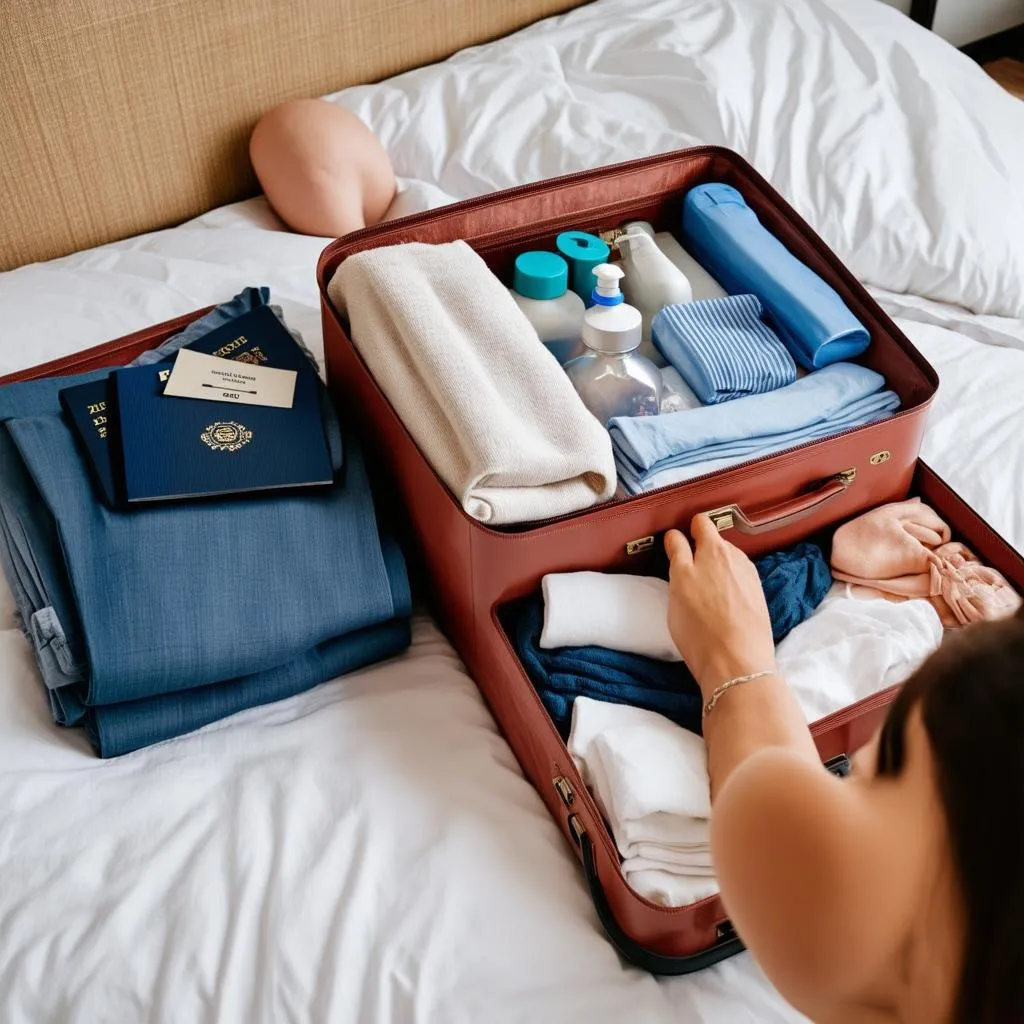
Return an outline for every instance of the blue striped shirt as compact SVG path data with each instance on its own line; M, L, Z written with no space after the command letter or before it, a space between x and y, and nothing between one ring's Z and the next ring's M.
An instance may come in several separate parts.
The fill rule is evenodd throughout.
M652 340L667 362L674 366L704 404L716 404L747 395L768 392L793 383L796 378L796 366L792 357L775 332L761 319L763 307L756 295L746 294L666 306L652 320Z

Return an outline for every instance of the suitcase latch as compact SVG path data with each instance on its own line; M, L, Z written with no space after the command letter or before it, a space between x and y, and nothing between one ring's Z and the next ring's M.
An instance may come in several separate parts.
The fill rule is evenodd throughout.
M871 465L880 465L889 461L891 457L891 452L888 450L882 450L870 456L869 461Z
M654 545L655 539L654 535L649 535L644 537L626 542L626 552L627 556L632 556L650 550Z
M844 485L848 487L852 485L855 481L857 476L857 470L855 467L838 472L837 476Z
M556 776L553 780L553 784L555 789L563 803L567 807L571 807L575 799L575 793L570 783L562 776Z

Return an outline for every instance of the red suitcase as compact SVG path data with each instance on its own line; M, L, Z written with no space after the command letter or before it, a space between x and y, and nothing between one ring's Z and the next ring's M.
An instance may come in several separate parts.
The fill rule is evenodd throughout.
M623 879L615 846L563 743L517 659L501 623L505 606L536 589L544 573L584 569L648 571L660 557L660 533L708 510L724 530L751 555L791 544L868 508L917 492L933 503L970 544L1018 585L1024 584L1024 568L1015 554L917 459L926 413L939 381L934 371L827 247L758 173L736 154L716 147L702 147L523 186L378 226L342 238L325 249L318 268L329 386L373 454L381 485L393 490L396 506L407 509L410 546L425 571L437 615L477 681L524 770L581 856L599 916L618 947L629 959L658 973L681 973L705 966L740 949L717 898L674 910L653 905L632 891ZM764 224L795 253L833 285L873 335L863 362L882 373L903 402L901 412L887 421L850 431L723 472L635 497L615 500L577 514L511 529L491 529L469 518L434 473L362 362L326 292L328 283L344 258L368 248L413 241L440 242L464 238L506 282L515 254L529 248L553 248L555 234L571 227L607 235L628 219L645 219L662 231L679 225L682 198L691 186L721 180L738 187ZM893 694L887 691L816 724L815 733L823 758L835 758L860 746L878 724Z

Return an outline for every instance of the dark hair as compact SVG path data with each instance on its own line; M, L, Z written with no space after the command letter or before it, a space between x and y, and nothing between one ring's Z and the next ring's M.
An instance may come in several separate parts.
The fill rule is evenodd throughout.
M1004 1024L1024 1020L1024 620L1017 618L973 625L952 636L907 682L892 705L879 739L877 774L892 776L900 774L906 757L905 730L910 711L919 706L936 768L936 781L947 821L953 860L962 896L965 925L962 968L952 1016L953 1024Z

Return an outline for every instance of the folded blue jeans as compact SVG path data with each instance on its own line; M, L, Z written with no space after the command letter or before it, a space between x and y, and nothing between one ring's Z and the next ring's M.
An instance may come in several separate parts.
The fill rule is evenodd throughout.
M183 504L117 513L96 502L80 451L61 414L57 394L62 388L105 376L106 370L70 378L49 378L0 388L0 565L12 588L23 627L32 642L58 724L82 724L104 757L173 735L253 704L281 698L344 671L394 653L408 644L410 601L404 564L397 546L379 534L362 456L353 439L344 439L345 468L327 493Z

